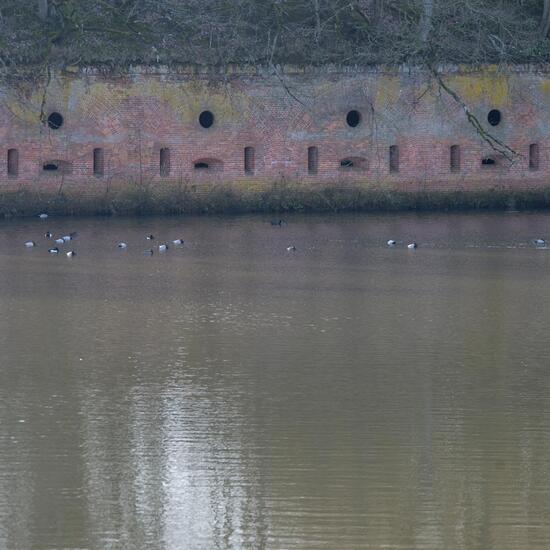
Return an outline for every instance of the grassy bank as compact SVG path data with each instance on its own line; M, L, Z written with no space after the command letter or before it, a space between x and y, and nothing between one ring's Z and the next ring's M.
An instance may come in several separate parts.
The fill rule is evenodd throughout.
M62 192L49 192L35 188L12 191L0 191L0 218L34 216L43 211L53 215L89 215L216 214L307 212L330 212L363 211L367 212L430 211L541 209L550 207L550 187L527 190L513 190L497 187L491 189L475 191L434 191L402 192L351 186L321 185L317 186L282 183L243 188L237 185L202 185L177 184L161 185L128 182L124 185L112 186L106 191L92 193L66 187Z

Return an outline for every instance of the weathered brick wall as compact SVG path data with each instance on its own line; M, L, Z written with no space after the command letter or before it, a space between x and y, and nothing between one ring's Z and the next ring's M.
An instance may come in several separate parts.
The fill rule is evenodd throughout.
M444 82L460 96L491 134L521 155L513 165L497 155L468 122L462 107L424 72L413 69L283 69L279 76L262 69L240 68L200 72L188 66L175 69L136 69L123 76L105 76L91 69L55 74L48 85L38 84L29 89L14 87L0 91L0 185L4 188L37 187L47 189L75 186L92 192L111 183L143 178L160 184L163 180L188 182L217 181L256 184L281 180L327 183L359 182L367 186L406 190L487 188L497 185L528 187L550 184L550 71L526 67L468 69L455 67L445 71ZM39 120L56 111L63 116L63 125L55 130ZM308 173L308 150L316 146L318 163L315 173ZM199 114L206 110L214 114L214 124L208 129L199 124ZM503 115L499 126L488 125L487 113L496 108ZM94 149L102 149L102 173L94 176ZM390 146L398 146L398 171L390 171ZM254 163L245 172L244 147L254 147ZM450 146L459 145L459 165L451 171ZM359 111L361 121L353 128L345 120L351 110ZM161 175L160 149L168 149L169 162ZM495 165L481 165L484 157L494 158ZM538 167L533 147L530 164L530 145L538 147ZM354 167L340 166L343 159L351 159Z

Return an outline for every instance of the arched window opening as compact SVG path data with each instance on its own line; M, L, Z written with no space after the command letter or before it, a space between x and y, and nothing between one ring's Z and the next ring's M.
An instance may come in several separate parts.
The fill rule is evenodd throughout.
M533 171L535 171L539 169L539 145L536 143L529 145L529 169Z
M204 172L208 173L213 172L219 172L223 171L223 163L221 160L213 158L204 158L196 160L193 164L195 172Z
M450 147L450 168L451 172L455 173L460 172L461 167L461 163L460 146L458 145L454 145Z
M63 160L59 160L48 160L43 162L42 167L43 172L54 174L66 175L72 173L72 164L69 162Z
M308 148L308 174L313 175L317 174L318 170L318 148L314 146Z
M491 157L484 157L481 161L482 168L483 167L495 167L497 164L495 158Z
M389 147L389 169L391 173L395 173L399 172L399 148L396 144Z
M9 176L15 177L18 175L19 165L19 154L17 149L8 149L7 156L7 172Z
M159 155L159 172L161 177L168 177L170 174L170 148L161 148Z
M104 175L104 152L102 148L94 148L93 153L93 172L94 176L100 177Z
M367 167L367 163L365 158L361 157L348 157L341 160L340 165L341 170L346 171L364 171Z
M254 147L245 147L244 152L244 170L246 175L250 175L254 174L255 168L255 152Z

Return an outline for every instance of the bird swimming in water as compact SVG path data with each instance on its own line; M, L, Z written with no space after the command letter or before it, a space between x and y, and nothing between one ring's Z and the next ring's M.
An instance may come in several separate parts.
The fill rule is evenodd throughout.
M545 246L546 243L544 239L540 238L536 238L538 239L533 240L533 244L535 244L537 246Z
M72 250L66 253L66 256L70 258L71 257L73 257L77 255L76 251Z
M295 246L293 245L291 246L289 246L285 249L289 252L293 252L297 250Z
M30 248L35 247L36 245L36 243L34 241L30 240L25 242L25 247Z
M167 244L165 243L158 245L159 252L166 252L168 249L169 248Z
M271 220L271 222L270 222L272 226L282 226L285 222L281 219L277 219L275 220Z
M178 239L176 239L171 242L176 245L180 245L184 244L184 240L180 238Z
M387 245L390 246L395 246L397 244L395 240L391 240L391 239L387 241Z
M152 256L154 253L153 249L148 249L143 252L144 255L148 256Z
M126 244L128 243L123 242L119 242L117 245L118 248L122 249L126 249L128 245Z
M72 239L71 235L66 235L60 238L65 242L69 242L68 241L72 240Z
M55 238L55 243L58 244L64 244L65 242L66 241L62 238L57 238L56 240Z
M48 218L48 214L44 213L40 213L38 217L41 219L46 219Z
M153 240L155 239L154 235L150 234L146 236L146 239L149 240Z
M49 229L44 235L45 238L50 239L54 236L53 235Z
M416 249L417 247L417 243L414 242L407 245L408 250L409 249Z
M53 247L55 248L51 248L47 251L51 254L58 254L59 252L59 248L57 247Z

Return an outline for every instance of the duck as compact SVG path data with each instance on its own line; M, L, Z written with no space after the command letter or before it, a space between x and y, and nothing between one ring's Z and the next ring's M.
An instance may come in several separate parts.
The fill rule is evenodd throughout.
M154 235L150 234L146 236L146 239L149 240L153 240L155 239Z
M546 243L544 239L540 238L538 238L533 240L533 244L535 244L535 246L545 246Z
M37 216L41 219L46 219L48 218L48 214L46 213L41 213Z
M36 243L34 241L30 240L25 242L25 247L29 248L37 246L36 245Z
M275 220L271 220L271 222L270 222L272 226L282 226L285 222L281 219L277 219Z
M407 246L408 249L416 249L417 247L417 243L415 242L413 242L409 244Z
M44 235L45 238L50 239L54 236L53 235L49 230L45 232Z
M72 240L72 236L70 235L66 235L60 238L65 242L69 242L68 241Z
M293 252L297 250L295 246L293 245L291 246L289 246L285 249L289 252Z
M148 249L143 252L144 255L148 256L152 256L154 253L153 249Z
M398 243L394 240L391 239L387 241L387 245L391 247L396 245Z
M176 245L180 245L184 244L184 240L180 238L176 239L171 242Z
M73 250L66 252L66 256L70 258L75 256L77 255L76 251Z
M58 247L54 247L52 248L51 248L47 251L51 254L59 254L59 249Z
M119 242L117 245L118 248L122 249L126 249L128 245L127 244L126 242Z
M65 240L61 237L56 239L55 238L55 243L58 244L64 244L65 242Z
M169 248L167 244L165 243L158 245L159 252L166 252L168 249Z

